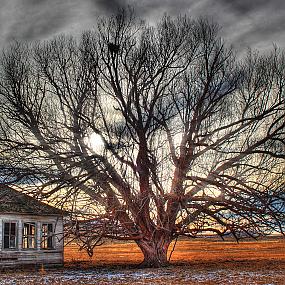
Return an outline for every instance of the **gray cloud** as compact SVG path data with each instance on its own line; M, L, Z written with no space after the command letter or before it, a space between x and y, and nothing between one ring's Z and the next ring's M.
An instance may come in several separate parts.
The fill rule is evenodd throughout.
M11 42L13 40L21 40L28 41L46 38L64 30L65 27L68 26L73 17L73 15L76 10L71 0L66 5L63 1L57 0L48 1L44 0L13 0L8 4L6 3L6 13L10 14L11 16L5 20L1 20L0 24L4 25L5 29L2 28L2 42L7 43Z
M136 2L136 10L137 14L146 17L155 16L158 14L164 13L168 13L170 15L176 15L185 13L195 4L195 0L175 0L177 1L166 0L162 1L158 0L141 0L143 1Z
M269 3L271 2L271 6L273 2L279 2L279 3L284 0L278 1L280 0L275 1L261 0L252 0L248 1L242 0L218 0L221 4L227 7L231 10L238 14L242 15L250 13L251 11L256 10L260 8L265 6L270 5Z
M116 13L120 8L124 8L128 5L127 1L123 0L91 0L91 2L94 6L95 8L100 10L108 14Z
M34 39L43 38L55 32L66 24L68 23L69 14L67 10L63 9L63 7L56 3L56 10L42 1L36 5L33 5L25 3L25 5L19 5L20 10L17 14L14 20L9 27L7 39L8 41L14 38L22 40L30 40ZM31 2L36 2L34 1L28 1Z
M222 26L221 33L227 40L235 45L240 51L245 50L247 46L256 47L263 49L271 48L273 42L284 48L285 46L285 38L284 34L285 24L285 0L279 0L175 0L142 0L140 1L132 0L17 0L0 0L1 7L0 14L0 46L9 43L12 39L29 41L49 38L59 33L78 34L82 31L95 27L97 17L101 15L109 15L116 12L119 8L123 8L129 5L133 6L137 15L151 22L155 22L165 13L172 15L188 13L193 17L206 16L211 18Z
M259 0L246 1L238 0L229 1L223 0L218 0L221 7L223 7L223 13L217 15L217 19L222 25L224 34L229 40L232 43L240 50L245 50L246 47L257 48L262 50L266 50L272 48L272 44L275 43L284 48L285 46L285 39L284 34L285 24L284 20L285 12L285 2L282 0L275 0L271 1ZM230 2L233 5L229 5Z

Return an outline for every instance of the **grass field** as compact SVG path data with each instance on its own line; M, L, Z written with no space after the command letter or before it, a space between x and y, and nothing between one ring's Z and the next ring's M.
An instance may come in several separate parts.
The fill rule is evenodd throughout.
M9 272L0 274L0 285L28 284L65 285L85 284L90 285L118 284L122 285L147 284L202 284L206 285L223 284L234 284L247 285L261 284L266 285L285 284L285 241L280 239L272 239L263 241L246 241L238 244L232 241L225 242L198 240L192 241L184 240L178 242L172 255L170 267L159 269L138 269L134 266L142 261L142 255L134 243L109 243L97 248L92 259L83 251L78 251L78 246L70 245L65 248L65 265L64 269L23 272Z
M211 241L203 240L186 240L178 241L172 254L171 259L171 264L184 264L215 263L228 262L233 261L238 262L261 261L259 262L276 261L281 261L285 263L285 240L281 239L268 239L270 240L256 241L246 241L238 243L231 241L219 241L215 240ZM138 264L143 260L143 256L135 243L109 243L101 246L95 249L94 257L90 258L84 251L78 251L78 247L75 245L68 245L65 249L65 259L66 263L72 263L78 261L89 263L96 265L115 265ZM170 247L169 253L171 252L173 244Z

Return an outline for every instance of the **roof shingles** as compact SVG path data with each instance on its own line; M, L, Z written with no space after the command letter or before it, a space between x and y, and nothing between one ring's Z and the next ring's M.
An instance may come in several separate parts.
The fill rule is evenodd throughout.
M6 185L0 185L0 213L15 213L24 214L47 215L62 215L63 211L59 209L41 202L32 197L25 194L17 191Z

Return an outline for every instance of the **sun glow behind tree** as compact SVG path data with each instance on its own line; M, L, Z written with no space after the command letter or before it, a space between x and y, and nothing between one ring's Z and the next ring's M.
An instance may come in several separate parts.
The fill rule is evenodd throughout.
M101 136L102 135L100 135L96 133L92 133L87 139L91 149L95 152L98 153L103 153L101 152L105 149L105 145L103 140Z

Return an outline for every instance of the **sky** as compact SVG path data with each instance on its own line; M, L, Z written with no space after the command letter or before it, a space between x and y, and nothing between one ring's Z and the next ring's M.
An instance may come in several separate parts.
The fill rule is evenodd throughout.
M28 41L49 39L58 34L73 34L77 37L83 31L95 28L98 17L115 13L117 9L129 5L133 6L138 16L153 23L161 16L165 13L171 15L188 14L194 18L201 16L206 16L218 23L221 27L221 36L229 43L233 45L238 52L244 52L249 47L263 51L270 50L274 44L285 49L285 0L136 0L23 0L0 0L0 49L7 46L14 40Z

